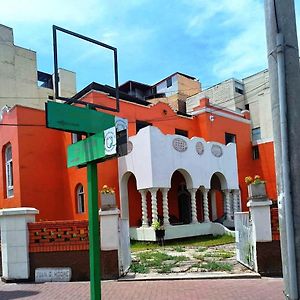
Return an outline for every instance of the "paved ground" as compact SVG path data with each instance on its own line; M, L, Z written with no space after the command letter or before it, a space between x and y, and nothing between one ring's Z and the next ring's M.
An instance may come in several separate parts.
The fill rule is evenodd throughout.
M157 299L188 300L249 300L278 300L284 299L282 291L283 287L282 279L274 278L263 278L261 279L228 279L206 280L178 280L118 282L116 281L106 281L102 283L102 300L138 300L142 299L147 300ZM0 283L0 300L20 299L45 300L78 300L89 299L89 282L72 282L70 283L54 283L32 284L8 284Z

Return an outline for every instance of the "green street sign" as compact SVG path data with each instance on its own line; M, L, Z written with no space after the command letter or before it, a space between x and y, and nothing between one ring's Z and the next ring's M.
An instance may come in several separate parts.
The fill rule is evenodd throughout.
M70 105L51 101L46 102L46 126L49 128L65 131L77 133L98 133L108 128L115 126L115 116L98 111L94 110Z
M99 132L101 133L96 134L78 142L73 144L69 145L67 149L67 168L71 167L83 165L89 162L93 162L101 159L105 157L104 137L103 132Z

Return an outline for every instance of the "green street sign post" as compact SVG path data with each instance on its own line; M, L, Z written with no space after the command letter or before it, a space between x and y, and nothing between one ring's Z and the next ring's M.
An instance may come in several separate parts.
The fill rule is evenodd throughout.
M51 101L46 103L46 124L48 128L77 133L98 133L108 128L115 126L115 116L91 109L84 108Z
M48 102L46 105L46 123L48 128L77 133L87 133L87 138L74 144L68 146L68 159L67 166L69 167L86 165L87 169L88 193L89 243L90 273L90 292L92 300L101 300L101 292L100 257L101 250L100 243L100 234L98 209L98 183L97 162L118 156L122 156L127 154L127 130L128 124L127 120L120 118L91 109L90 105L87 105L87 109L55 102Z

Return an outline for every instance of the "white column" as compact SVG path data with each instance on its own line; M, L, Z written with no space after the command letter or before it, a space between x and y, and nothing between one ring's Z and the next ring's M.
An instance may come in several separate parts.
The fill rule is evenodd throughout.
M139 190L140 195L141 193L141 198L142 214L142 227L148 227L148 220L147 205L147 201L146 196L148 191L146 190Z
M151 198L152 214L152 223L158 220L157 202L157 193L158 189L157 189L151 188L153 189L149 189L149 190L151 194Z
M232 221L231 216L231 203L230 190L226 189L227 190L223 190L224 195L226 200L226 220L231 221Z
M117 250L119 247L119 216L120 212L119 209L104 210L103 212L100 208L99 212L100 220L100 228L101 246L101 250L107 251L110 250Z
M267 199L266 200L258 201L254 201L252 200L248 201L247 206L249 208L253 225L256 242L265 242L272 241L272 233L271 224L270 207L272 203L273 202Z
M233 190L233 201L234 213L238 212L239 208L239 190Z
M166 226L170 224L169 220L169 216L168 199L168 191L170 190L166 189L161 189L163 202L163 214L164 226Z
M30 271L29 264L29 236L27 227L27 223L31 223L35 221L35 215L40 212L34 208L21 207L23 208L0 209L1 242L2 266L2 278L5 280L15 280L28 279Z
M209 189L205 189L205 188L201 190L203 195L203 202L204 218L204 222L210 222L209 216L208 199L208 195Z
M191 197L191 207L192 219L192 223L198 223L197 216L196 199L196 195L197 189L192 189L194 188L190 189L189 190Z

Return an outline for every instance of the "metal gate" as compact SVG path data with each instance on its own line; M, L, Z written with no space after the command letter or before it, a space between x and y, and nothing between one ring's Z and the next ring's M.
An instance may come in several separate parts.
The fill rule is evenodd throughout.
M237 260L246 266L251 269L255 269L254 256L254 249L253 234L252 223L249 216L249 212L237 212L235 214L236 248L236 252Z
M119 267L121 275L124 275L128 270L131 264L131 256L130 243L129 224L129 220L123 219L119 219Z

